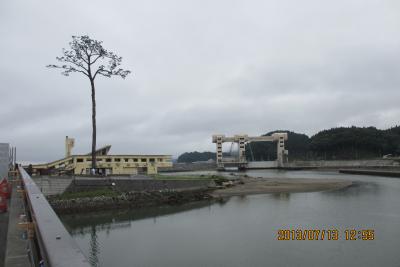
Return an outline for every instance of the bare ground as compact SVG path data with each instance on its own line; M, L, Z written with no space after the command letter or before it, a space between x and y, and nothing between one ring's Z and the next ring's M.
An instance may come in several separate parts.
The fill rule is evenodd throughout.
M277 193L300 192L307 192L318 191L335 190L347 187L353 184L351 181L339 179L313 179L303 178L299 179L287 178L246 178L242 180L245 184L238 184L234 186L223 189L215 190L211 195L215 197L221 197L236 196L254 194Z

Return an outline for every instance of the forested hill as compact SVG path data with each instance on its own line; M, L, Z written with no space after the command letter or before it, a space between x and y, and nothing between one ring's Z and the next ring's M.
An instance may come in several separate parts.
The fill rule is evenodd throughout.
M289 160L319 160L324 159L328 160L337 159L365 159L380 158L384 155L391 154L394 156L400 156L400 127L398 126L385 130L381 130L374 127L351 127L339 127L321 131L310 137L306 135L285 130L279 130L267 133L264 135L270 135L275 132L288 132L288 140L285 147L289 150ZM276 144L269 142L253 142L246 145L246 155L249 160L272 160L276 159ZM215 159L215 153L211 152L190 152L182 154L178 159L178 162L185 162L204 161L210 159Z
M397 126L386 130L380 130L373 127L368 127L364 128L354 127L347 128L343 127L322 131L311 137L310 149L314 158L325 159L358 159L379 158L384 155L391 154L394 156L400 155L400 127Z
M198 161L206 161L210 159L216 160L216 153L210 152L200 152L194 151L196 152L186 152L180 155L177 160L180 163L190 163Z

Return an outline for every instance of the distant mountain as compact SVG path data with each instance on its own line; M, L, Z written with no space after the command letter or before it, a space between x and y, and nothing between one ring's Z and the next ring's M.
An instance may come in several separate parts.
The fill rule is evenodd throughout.
M311 137L310 149L313 154L313 158L320 159L360 159L379 158L386 154L400 155L400 127L397 126L386 130L380 130L374 127L345 127L333 128L328 130L324 130Z
M192 152L186 152L182 154L178 157L177 162L182 163L190 163L198 161L206 161L210 159L216 160L216 153L210 152L199 152L196 151Z
M312 136L308 137L307 135L286 130L278 130L267 133L263 135L270 135L276 132L284 132L288 133L288 139L284 145L289 152L289 160L331 160L364 159L381 158L385 155L400 156L400 126L396 126L385 130L381 130L374 127L353 127L340 127L323 130ZM246 156L248 160L253 160L257 161L266 160L276 160L276 143L268 142L253 142L246 145ZM211 152L187 152L178 157L178 162L184 162L205 161L209 159L215 159L215 153Z

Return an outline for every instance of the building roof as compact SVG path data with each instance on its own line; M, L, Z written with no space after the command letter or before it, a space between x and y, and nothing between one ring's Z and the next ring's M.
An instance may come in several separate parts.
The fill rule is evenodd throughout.
M107 145L105 146L104 146L96 150L95 154L98 155L108 155L109 150L111 149L111 145ZM91 155L92 153L90 152L86 154L84 155Z

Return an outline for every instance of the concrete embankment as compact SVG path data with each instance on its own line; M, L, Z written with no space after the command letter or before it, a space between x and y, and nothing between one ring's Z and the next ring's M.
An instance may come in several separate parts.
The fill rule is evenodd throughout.
M377 159L373 160L320 160L300 161L296 161L290 162L285 164L285 167L294 169L309 168L323 168L330 169L353 168L388 168L399 167L400 165L399 159Z
M207 189L210 185L211 180L203 179L205 180L168 180L146 179L139 180L127 179L107 179L103 178L95 179L79 179L73 180L70 184L66 189L65 192L79 192L83 191L96 190L108 188L112 188L117 191L123 192L138 191L145 191L174 190L204 189Z
M159 172L179 172L196 171L200 171L215 170L217 167L216 163L175 163L174 162L173 167L164 167L158 168Z
M57 213L74 213L109 209L130 208L165 205L174 205L189 202L210 199L209 188L216 185L212 180L205 179L203 180L183 180L129 179L125 178L116 179L94 178L74 179L66 189L63 195L48 197L49 202ZM85 196L88 193L89 197Z
M329 169L352 168L391 168L400 167L400 159L389 158L387 159L378 159L356 160L295 160L285 164L285 169L291 170L310 169ZM215 163L175 163L172 167L159 169L160 172L178 172L195 171L216 170L217 167ZM277 164L276 161L252 161L248 163L248 169L262 169L277 168Z
M209 190L201 189L196 190L170 191L152 191L148 192L144 191L140 192L125 192L115 196L105 196L87 197L72 199L59 199L55 197L49 198L49 202L55 211L60 214L105 210L125 208L135 208L166 205L174 205L203 200L212 200Z
M376 176L395 177L400 177L400 170L395 171L391 170L392 171L382 170L374 170L356 169L343 169L339 170L340 173L351 174L370 175Z
M71 183L74 179L74 177L68 176L35 176L37 177L32 177L36 184L40 189L42 193L46 196L54 195L63 193L65 190Z

